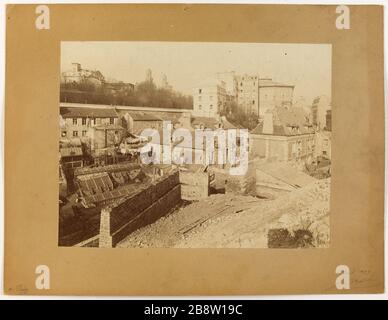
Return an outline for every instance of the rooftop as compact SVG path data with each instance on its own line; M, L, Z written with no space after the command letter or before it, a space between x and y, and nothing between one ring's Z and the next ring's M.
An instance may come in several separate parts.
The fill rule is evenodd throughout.
M194 117L191 123L194 126L199 125L203 125L207 128L212 129L219 128L219 124L221 124L223 129L239 129L242 127L240 126L232 123L224 117L222 117L218 120L214 118L208 117Z
M278 106L266 112L272 113L273 131L271 135L286 136L291 136L303 134L313 133L313 129L310 123L309 124L308 116L305 111L301 108L297 107L292 107L288 108L283 106ZM265 117L263 121L258 124L256 128L251 131L252 134L269 134L264 132L263 133L264 121L271 121L270 118Z
M103 125L98 125L93 127L94 129L99 130L125 130L122 126L114 124L101 124Z
M83 155L81 147L63 147L65 148L60 148L60 151L61 157L68 157L77 156L81 156Z
M72 107L66 107L60 106L60 115L64 118L88 118L86 117L93 118L118 118L118 114L117 113L113 107L105 108L94 108Z
M295 87L294 85L279 83L281 82L276 82L269 78L260 78L259 81L259 87L293 87L291 88Z

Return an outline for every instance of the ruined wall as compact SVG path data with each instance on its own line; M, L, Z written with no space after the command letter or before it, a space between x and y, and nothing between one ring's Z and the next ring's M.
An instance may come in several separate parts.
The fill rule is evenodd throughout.
M206 198L209 196L209 174L206 172L185 172L181 171L179 177L181 184L181 189L182 199L190 201L193 200L198 200Z
M129 234L139 228L152 223L166 214L181 201L181 191L179 181L179 172L177 171L171 175L162 178L154 184L140 189L138 193L114 207L110 209L108 218L104 215L105 219L101 219L100 234L100 246L109 246L110 242L113 247ZM111 239L108 238L110 234Z
M123 225L113 233L111 234L112 240L112 246L115 246L119 242L124 239L127 235L138 229L147 225L151 224L171 211L181 200L181 194L180 185L178 184L170 190L164 195L145 210L138 214Z
M249 162L248 169L245 175L231 175L227 176L225 187L225 192L230 193L242 195L256 195L256 187L255 185L256 181L255 170L255 166L254 162Z

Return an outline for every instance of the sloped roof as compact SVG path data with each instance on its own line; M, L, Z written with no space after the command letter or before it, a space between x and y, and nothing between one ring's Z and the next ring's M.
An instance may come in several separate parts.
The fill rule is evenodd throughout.
M272 109L267 111L273 113L273 131L272 135L291 136L303 134L313 133L313 129L311 124L309 122L309 118L307 113L302 108L298 107L293 107L289 108L282 106L277 106ZM250 133L257 134L263 134L263 120Z
M103 125L98 125L93 127L94 129L99 130L126 130L123 127L115 124L101 124Z
M60 148L60 151L61 157L80 156L82 156L83 155L81 147L63 147L65 148Z
M203 125L207 128L217 128L219 123L215 118L207 117L194 117L191 123L193 126L198 125Z
M276 162L270 163L265 163L257 167L257 169L271 176L296 188L303 187L317 180L316 179L300 171L288 164L284 163Z
M60 106L60 115L64 118L87 118L85 117L94 118L118 118L118 115L116 111L112 108L101 108L79 107L64 107Z
M114 165L109 165L98 167L80 167L75 169L74 174L75 176L84 175L97 174L95 173L108 172L108 173L112 172L127 171L140 168L141 167L138 163L134 163L122 162L124 163L112 164Z
M287 135L283 125L278 124L274 124L273 127L273 134L271 135L281 136L285 136ZM256 134L263 134L263 122L261 122L249 133Z
M212 129L219 128L220 123L221 124L223 129L238 129L243 128L239 125L236 125L231 122L224 117L223 117L218 121L217 119L209 117L194 117L191 123L193 126L198 125L203 125L207 128Z
M166 121L170 121L173 124L179 123L183 121L183 117L181 113L174 113L176 114L169 112L171 113L158 112L158 117L162 120Z
M243 127L241 125L235 124L231 122L227 119L223 117L221 117L221 121L224 129L242 129Z
M295 87L294 85L279 83L281 82L276 82L269 78L261 78L263 79L259 79L259 87Z

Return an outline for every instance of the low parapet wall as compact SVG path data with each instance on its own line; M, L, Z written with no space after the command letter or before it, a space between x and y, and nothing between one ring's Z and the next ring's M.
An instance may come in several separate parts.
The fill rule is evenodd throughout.
M191 171L183 172L181 170L179 180L180 178L182 199L190 201L195 200L200 200L209 197L209 176L208 172L189 172Z
M142 189L130 198L122 200L121 202L106 208L101 211L99 247L113 247L130 233L142 227L152 223L169 212L173 208L181 202L181 187L179 181L179 172L177 171L165 177L162 177L153 184Z

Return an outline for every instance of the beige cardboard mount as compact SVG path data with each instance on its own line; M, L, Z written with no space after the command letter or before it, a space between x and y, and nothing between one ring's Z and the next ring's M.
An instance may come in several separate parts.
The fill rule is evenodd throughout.
M6 45L5 181L5 275L4 288L6 294L55 295L231 295L341 293L377 293L383 291L384 154L383 18L383 6L350 6L350 29L338 30L335 21L338 15L335 6L277 5L73 5L48 5L50 12L50 30L39 30L35 27L36 5L11 5L7 6ZM332 43L332 96L333 114L331 218L331 244L329 249L284 250L276 249L109 249L58 247L58 114L60 62L60 42L69 41L165 41L222 42L313 43ZM335 285L337 265L347 265L350 269L350 290L338 290ZM35 269L40 265L47 265L50 271L50 289L37 289Z

